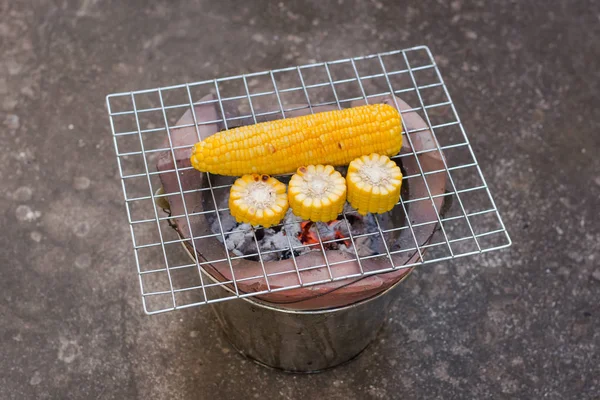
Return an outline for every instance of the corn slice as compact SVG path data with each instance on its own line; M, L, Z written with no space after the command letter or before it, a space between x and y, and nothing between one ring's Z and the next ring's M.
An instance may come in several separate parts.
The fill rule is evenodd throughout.
M360 214L364 215L368 213L383 213L391 210L399 200L402 181L402 174L399 167L389 157L377 154L371 154L357 158L350 163L346 179L348 186L348 201Z
M236 180L230 191L229 206L231 215L240 223L248 223L254 226L259 226L268 227L280 223L289 207L286 192L286 186L278 180L267 175L252 174L243 176Z
M290 206L294 214L306 220L326 222L337 219L338 214L342 212L346 197L346 183L341 174L330 165L310 165L298 168L297 172L292 177L289 183L288 197Z

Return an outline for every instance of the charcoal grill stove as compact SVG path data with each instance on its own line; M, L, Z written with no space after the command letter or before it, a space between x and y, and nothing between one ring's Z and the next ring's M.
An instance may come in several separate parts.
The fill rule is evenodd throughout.
M332 367L360 352L375 336L399 282L416 266L481 253L509 246L511 242L488 188L442 77L429 49L423 46L392 52L286 68L155 89L107 95L107 104L131 233L144 310L150 314L211 303L229 339L243 353L269 365L299 372ZM200 173L191 168L188 157L194 143L218 131L257 122L382 101L399 108L403 118L403 150L394 158L404 173L402 197L391 213L361 219L355 211L346 206L331 237L324 233L331 225L305 223L290 216L272 230L235 224L227 209L227 197L234 178ZM295 349L282 357L282 347ZM327 332L327 343L316 338ZM287 183L288 174L277 177Z

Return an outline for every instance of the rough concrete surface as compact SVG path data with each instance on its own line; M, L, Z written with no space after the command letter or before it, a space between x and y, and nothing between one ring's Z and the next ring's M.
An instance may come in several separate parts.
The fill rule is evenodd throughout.
M378 1L344 1L320 2L222 1L0 0L0 175L2 179L0 225L0 399L138 399L329 398L333 399L448 398L594 399L600 397L600 226L598 219L600 188L600 7L598 2L558 0L540 2L428 1L410 3ZM227 344L207 306L153 316L143 314L104 96L109 93L195 81L222 76L427 44L436 57L514 243L510 249L424 267L405 282L405 288L377 342L354 362L318 375L292 375L268 370L243 359Z

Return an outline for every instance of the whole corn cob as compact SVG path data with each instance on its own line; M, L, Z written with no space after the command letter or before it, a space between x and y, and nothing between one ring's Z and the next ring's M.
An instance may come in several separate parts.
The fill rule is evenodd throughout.
M191 165L198 170L217 174L237 176L250 173L273 174L294 172L301 165L316 164L345 165L358 156L375 152L392 156L398 153L402 145L400 113L393 107L386 104L373 104L256 124L223 131L211 136L195 145L191 157Z
M348 201L359 213L363 215L367 213L382 213L391 210L399 200L402 181L402 175L399 167L391 160L386 156L375 154L363 156L352 161L349 166L346 178L348 189Z
M288 208L288 202L286 194L286 188L284 184L274 178L264 175L253 174L243 176L235 181L230 191L229 204L230 212L237 222L244 223L248 223L254 226L260 225L266 227L278 224L283 218Z
M339 213L341 213L346 199L346 185L345 180L339 172L329 165L325 166L321 165L310 165L298 168L297 173L293 175L289 183L288 197L290 206L294 214L306 220L327 222L336 219Z

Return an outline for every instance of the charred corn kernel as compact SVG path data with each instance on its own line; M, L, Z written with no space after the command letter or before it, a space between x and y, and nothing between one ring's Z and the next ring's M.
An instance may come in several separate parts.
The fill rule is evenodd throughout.
M298 168L297 172L292 177L289 183L288 194L289 203L293 213L298 216L306 220L326 222L336 219L342 211L346 198L346 183L341 174L330 165L325 166L321 165L310 165Z
M230 191L229 206L231 215L240 223L248 223L254 226L260 225L266 227L278 224L283 218L288 208L288 202L286 194L286 186L278 180L267 175L252 174L243 176L236 180Z
M196 144L190 160L193 167L200 171L218 174L235 176L253 173L269 174L288 173L295 171L299 166L313 164L346 165L355 158L364 154L377 153L391 156L398 153L402 144L402 131L400 114L394 107L384 104L374 104L345 109L239 127L217 133Z
M348 187L348 201L360 214L364 215L368 213L383 213L391 210L399 200L402 181L402 175L399 167L391 160L386 156L375 154L360 157L352 161L349 166L346 178Z

